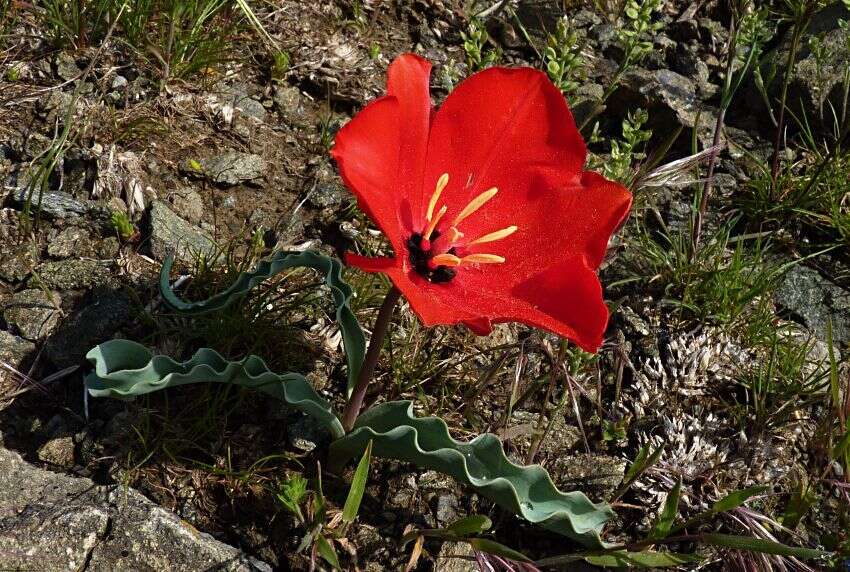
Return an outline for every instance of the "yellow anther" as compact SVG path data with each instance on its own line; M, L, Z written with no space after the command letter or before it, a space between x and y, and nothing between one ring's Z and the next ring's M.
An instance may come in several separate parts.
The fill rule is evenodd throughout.
M465 256L461 259L461 263L505 263L505 258L501 256L492 254L473 254Z
M449 178L448 173L443 173L439 178L434 192L430 199L427 212L427 220L431 222L435 208L442 192L448 184Z
M452 226L456 226L463 220L472 214L497 194L498 190L495 186L474 198L457 216L453 221Z
M422 236L425 240L429 240L434 230L441 219L447 211L447 206L444 205L438 212L436 216L431 219L427 227Z
M431 258L428 264L433 268L440 266L447 266L452 267L457 266L462 263L460 258L452 254L444 253L445 254L440 254Z
M513 225L505 228L482 236L468 243L468 246L491 242L503 239L517 231L518 227Z

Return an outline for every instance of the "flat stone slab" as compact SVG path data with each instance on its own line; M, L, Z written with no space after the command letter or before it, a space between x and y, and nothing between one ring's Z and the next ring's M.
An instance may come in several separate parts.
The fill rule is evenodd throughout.
M119 486L100 486L88 479L72 477L40 469L24 461L17 453L0 448L0 570L20 570L113 571L117 570L184 571L212 570L235 572L272 572L268 564L249 557L239 550L198 531L172 513L156 505L135 490Z
M12 199L15 204L20 207L24 206L28 198L31 198L32 211L37 212L39 208L42 213L55 218L65 218L79 216L88 213L91 209L91 205L87 204L76 199L68 193L57 191L47 191L42 194L41 191L35 191L31 197L29 191L25 188L19 188L12 194Z
M154 201L150 213L151 237L151 252L159 261L172 254L177 258L187 262L192 262L200 255L212 256L216 251L215 243L209 235L199 228L191 224L176 214L164 202Z

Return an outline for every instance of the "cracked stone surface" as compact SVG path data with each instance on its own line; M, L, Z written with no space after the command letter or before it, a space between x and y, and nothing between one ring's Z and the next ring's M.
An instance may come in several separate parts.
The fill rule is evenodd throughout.
M151 237L151 250L155 257L161 259L172 253L178 258L185 261L193 261L198 254L214 255L216 249L214 241L202 230L180 217L163 202L155 201L152 205L150 213Z
M57 326L62 312L58 309L59 299L56 294L37 289L28 289L15 294L5 306L4 315L5 320L16 327L23 338L33 341L41 340L51 334Z
M236 572L272 571L266 563L249 557L239 550L198 531L172 513L152 503L135 490L117 486L99 486L90 480L53 473L28 464L17 453L0 448L0 570L36 570L103 571L128 570L185 571L210 570Z

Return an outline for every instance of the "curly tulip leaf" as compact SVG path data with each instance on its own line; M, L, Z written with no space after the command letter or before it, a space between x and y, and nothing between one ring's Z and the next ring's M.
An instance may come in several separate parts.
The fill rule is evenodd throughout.
M162 355L153 355L147 347L132 341L116 339L100 344L88 352L87 359L94 367L94 371L85 378L85 385L91 395L124 398L150 393L164 388L203 382L228 383L262 391L312 416L325 425L336 439L345 432L329 403L319 396L302 375L294 373L279 374L270 370L260 357L250 356L238 361L228 361L214 350L203 348L199 350L187 361L179 362Z
M265 280L287 269L302 267L312 268L324 274L326 284L330 287L336 307L336 320L339 325L343 340L348 368L348 396L353 389L365 356L365 338L361 327L349 305L353 290L342 278L342 264L339 260L310 251L296 252L276 251L267 258L259 262L252 271L240 273L229 288L205 300L192 302L187 302L179 298L172 290L169 281L170 272L174 261L173 257L168 257L163 263L160 275L160 289L162 297L168 305L180 313L192 315L207 313L223 309L242 297L251 289Z
M582 492L563 493L556 488L547 472L540 465L520 466L512 463L506 456L498 438L491 434L483 434L468 442L457 441L452 438L444 421L436 417L416 418L411 401L397 401L378 405L363 413L358 419L352 432L330 444L330 460L339 469L345 462L362 454L371 440L374 455L411 462L418 466L442 472L472 487L500 506L548 529L567 536L588 547L605 548L600 536L603 526L614 514L606 503L593 504Z

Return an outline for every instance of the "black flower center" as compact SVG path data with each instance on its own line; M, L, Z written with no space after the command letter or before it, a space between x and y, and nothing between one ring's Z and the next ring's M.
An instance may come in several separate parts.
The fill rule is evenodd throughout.
M429 262L431 258L431 253L422 249L422 237L420 233L415 233L408 239L407 244L410 254L410 260L413 267L419 274L428 280L433 283L445 283L450 281L456 276L456 271L449 267L441 265L433 269L430 267ZM431 235L431 242L435 241L440 235L439 231L434 230ZM448 254L455 254L455 248L448 250Z

